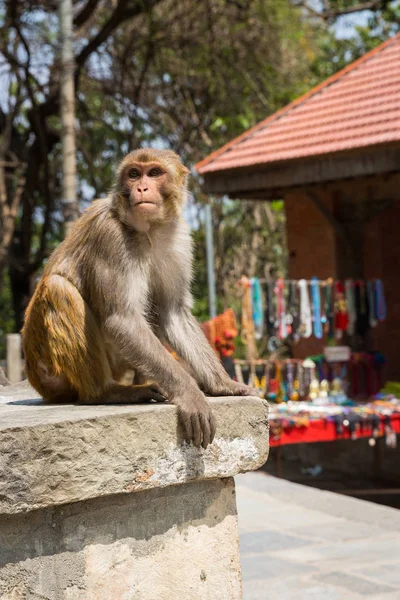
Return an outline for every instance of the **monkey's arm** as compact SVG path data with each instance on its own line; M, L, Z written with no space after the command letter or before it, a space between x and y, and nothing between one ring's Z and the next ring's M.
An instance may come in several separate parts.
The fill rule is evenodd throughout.
M253 395L257 393L253 389L230 379L204 335L198 323L187 304L176 305L166 313L161 323L162 330L168 343L175 349L178 354L189 366L193 370L193 375L201 388L207 395L215 396L232 395Z
M124 316L117 314L109 316L104 323L104 329L106 334L115 345L128 364L139 371L146 379L158 384L169 400L178 406L180 418L185 430L187 438L193 441L196 446L203 445L204 449L213 440L215 433L215 421L209 404L193 378L188 374L168 352L153 332L141 314L135 313L134 315Z

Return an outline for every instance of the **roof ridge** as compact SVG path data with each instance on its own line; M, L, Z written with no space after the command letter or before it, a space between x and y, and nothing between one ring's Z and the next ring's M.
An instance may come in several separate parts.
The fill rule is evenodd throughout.
M254 133L263 129L267 124L280 118L310 98L324 89L335 83L350 72L354 70L383 50L400 39L400 31L398 33L383 42L339 71L318 84L291 102L241 134L218 149L213 152L202 160L195 164L195 169L201 172L201 168L205 166L234 146L238 144L249 137Z

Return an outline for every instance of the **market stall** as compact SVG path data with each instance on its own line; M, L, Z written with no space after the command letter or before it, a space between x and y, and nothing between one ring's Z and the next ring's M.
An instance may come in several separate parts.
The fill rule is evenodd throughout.
M272 404L270 414L270 443L272 447L290 444L335 441L341 439L350 439L369 438L371 447L375 445L374 440L384 436L389 447L396 447L396 434L400 433L400 402L397 398L385 397L385 398L366 403L352 403L346 406L341 406L331 403L318 406L311 402L290 402L277 406Z
M385 392L385 359L381 352L368 346L368 332L385 320L386 306L384 287L380 280L362 281L344 280L285 280L281 278L271 281L242 277L240 283L243 297L239 316L230 310L203 325L204 332L232 377L257 389L258 394L270 402L270 446L277 448L287 445L368 438L370 446L378 448L376 441L382 438L390 448L396 447L396 434L400 433L400 402L395 393ZM294 359L289 355L300 339L313 336L324 340L324 353L302 359ZM246 358L235 358L235 338L239 333L245 349Z

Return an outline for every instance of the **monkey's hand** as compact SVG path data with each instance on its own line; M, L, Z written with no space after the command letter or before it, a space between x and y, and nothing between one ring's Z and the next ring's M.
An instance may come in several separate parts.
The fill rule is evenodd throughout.
M210 385L204 388L203 388L206 395L213 396L253 396L259 397L259 394L256 389L253 388L242 383L237 382L229 378L227 379Z
M186 439L193 442L196 447L202 446L204 449L214 440L216 426L212 410L205 396L197 386L194 384L181 391L175 396L170 401L178 407L179 418L184 429Z

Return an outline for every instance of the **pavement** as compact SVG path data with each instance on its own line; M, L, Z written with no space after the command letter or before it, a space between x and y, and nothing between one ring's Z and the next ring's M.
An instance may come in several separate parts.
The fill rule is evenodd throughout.
M243 600L355 600L363 598L381 600L400 600L400 510L297 484L259 472L236 476L236 486L240 536L243 585Z

